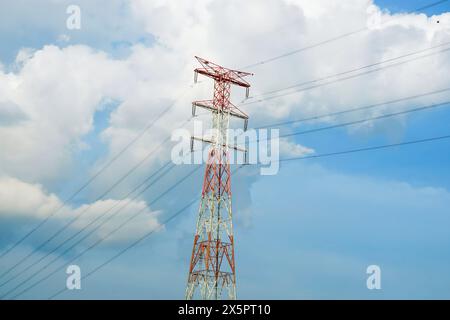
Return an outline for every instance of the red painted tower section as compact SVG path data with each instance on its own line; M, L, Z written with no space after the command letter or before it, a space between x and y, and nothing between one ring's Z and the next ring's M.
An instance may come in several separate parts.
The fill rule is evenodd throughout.
M204 59L196 57L203 67L195 69L195 75L201 74L214 80L214 92L212 100L200 101L193 102L193 116L197 107L203 108L212 112L212 119L213 135L207 139L202 137L193 137L192 139L210 143L209 157L206 166L195 236L190 262L188 282L186 292L186 299L221 299L225 292L228 299L236 299L236 273L232 216L231 176L229 160L229 149L241 150L228 144L227 130L232 116L245 120L245 129L247 126L248 116L230 102L231 84L247 88L247 96L250 85L242 78L252 74L225 68Z

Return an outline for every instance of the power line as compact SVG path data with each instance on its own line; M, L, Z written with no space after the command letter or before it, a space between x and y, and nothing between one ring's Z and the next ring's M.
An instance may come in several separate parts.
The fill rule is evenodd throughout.
M244 105L248 105L257 103L282 97L317 88L328 85L355 78L360 76L369 74L390 68L405 64L414 61L450 51L450 47L442 50L407 60L384 66L366 71L345 77L319 84L303 88L298 89L290 92L280 94L267 97L241 104Z
M2 258L14 249L45 224L47 221L64 207L66 203L70 201L90 184L95 179L102 173L126 151L133 144L147 131L153 126L155 122L159 119L172 108L174 104L164 111L137 136L119 152L112 159L84 184L68 198L64 201L60 207L54 212L41 221L38 225L28 232L10 247L0 254L0 259ZM315 44L292 51L266 60L260 61L254 64L244 67L244 69L263 64L289 56L321 45L341 39L345 37L359 33L368 29L366 26L365 28L359 29ZM413 10L413 12L424 10L446 2L448 0L442 0Z
M89 277L96 272L129 250L137 245L150 236L161 227L164 226L174 219L191 206L200 199L200 197L196 197L186 205L180 209L174 214L167 219L158 227L151 230L116 254L103 263L98 266L85 275L83 279L85 279ZM66 290L66 287L56 293L47 299L52 299ZM31 289L32 287L28 287L26 291L23 291L11 298L14 299L19 296ZM232 177L238 170L242 168L242 165L235 170L231 173ZM47 275L45 280L55 273L51 273L50 275ZM35 286L39 283L34 283L33 287ZM195 171L202 167L198 167ZM61 266L62 268L65 264Z
M167 224L173 220L200 199L200 197L194 199L185 206L179 210L173 215L168 218L162 225L150 231L150 232L145 234L130 245L126 247L103 263L98 266L85 275L83 278L84 279L88 278L101 269L125 253L140 243L144 240L149 237L155 232L159 230L159 228ZM62 293L68 289L64 288L57 292L48 298L50 300L54 298ZM27 291L23 291L11 298L15 299Z
M318 129L321 130L323 129ZM441 2L443 2L442 0ZM365 121L367 121L366 119ZM448 50L448 49L447 48L447 50ZM412 112L412 111L411 110L411 112ZM137 140L137 139L136 138L136 140ZM3 275L2 274L2 276L3 276Z
M364 110L370 109L382 106L391 104L410 100L427 96L446 92L450 90L450 88L446 88L433 91L415 95L405 97L387 101L369 105L358 107L348 109L340 111L303 118L299 119L291 120L283 122L279 122L274 124L265 125L254 128L259 129L263 128L274 127L292 124L316 120L325 118L349 113Z
M32 267L36 265L63 246L66 243L75 237L82 232L88 227L94 223L108 212L114 208L111 208L105 212L100 216L95 219L90 223L82 229L64 241L59 245L42 257L35 262L30 265L14 276L0 285L0 287L5 285L19 276L30 269ZM9 270L5 273L7 273L12 270L21 263L24 259L18 263ZM141 183L141 185L127 195L127 197L131 194L142 185ZM150 178L156 174L159 172L155 172ZM169 164L167 163L162 169L160 170L165 169L163 168ZM115 214L109 217L111 219ZM45 269L49 264L48 264L43 268ZM86 236L89 236L94 230L93 231ZM117 211L116 210L116 215L119 211L121 210ZM101 225L96 228L97 230ZM56 260L59 258L60 257L56 257ZM54 261L56 261L54 259L50 264ZM31 277L33 277L37 274L35 274ZM105 222L103 224L107 222L105 220ZM82 238L85 239L86 237ZM108 218L107 221L109 220ZM78 241L77 244L79 243Z
M63 232L79 219L91 208L92 204L91 204L84 209L84 210L58 230L51 236L37 247L21 259L6 271L0 275L0 279L2 278L13 270L18 266L27 260L55 238ZM147 156L140 162L136 165L117 181L101 195L96 199L93 203L100 200L111 191L133 172L149 158L158 148L147 154Z
M382 145L357 149L353 149L342 151L328 153L299 157L295 157L282 159L277 162L285 162L299 160L313 159L341 155L367 151L384 149L396 147L401 146L411 145L441 140L450 139L450 135L441 136L409 141L398 143Z
M5 285L27 271L32 267L36 265L63 246L64 244L73 239L85 230L94 223L100 219L108 212L115 208L117 205L117 203L102 214L89 223L83 228L78 231L59 245L38 260L34 262L26 268L19 273L15 275L4 283L0 284L0 288ZM129 193L124 197L126 198L133 193L155 175L165 168L170 162L170 161L163 166L163 167L159 169ZM96 230L118 213L131 202L129 200L126 205L121 208L117 211L105 221L96 228ZM150 186L154 184L158 180L172 169L173 169L174 165L161 175L154 181L152 182ZM142 192L137 195L134 199L149 188L147 186ZM10 269L14 269L18 264L17 264ZM82 241L78 241L76 244L80 243ZM88 235L92 234L92 231L88 234ZM83 237L84 240L87 237ZM12 270L8 270L8 272ZM73 248L74 246L70 247Z
M148 130L154 125L154 123L173 107L173 105L164 111L137 136L128 144L114 157L92 177L68 198L63 203L57 210L48 216L38 224L38 225L28 232L10 247L0 254L0 258L2 258L14 249L40 228L53 216L63 208L67 202L71 200L83 190L97 177L103 172L133 144ZM318 43L289 52L283 54L269 59L260 61L251 65L243 67L244 69L263 64L289 56L321 45L341 39L345 37L359 33L368 29L366 26L365 28L359 29ZM413 12L424 10L446 2L448 0L442 0L413 10Z
M174 165L169 167L171 162L169 160L165 165L156 171L148 177L137 186L124 197L125 200L131 195L138 190L158 174L161 172L163 172L155 179L144 189L130 199L121 207L108 217L95 228L88 233L88 236L97 230L111 220L116 216L126 207L133 201L137 199L141 194L147 190L162 178L169 172L173 169ZM21 271L17 273L6 281L0 284L0 287L2 287L26 272L31 268L37 265L42 261L55 252L82 233L95 223L105 216L109 212L111 211L119 205L119 202L116 202L115 204L98 216L68 238L60 243L60 244L35 261L30 264ZM81 243L80 239L76 244ZM167 167L169 170L164 171ZM86 238L87 237L83 237L82 240Z
M97 241L89 247L83 251L70 261L78 259L86 253L94 248L110 236L119 230L136 217L143 212L145 208L144 208L128 219L126 221L110 232L105 236ZM167 194L188 178L197 171L197 170L201 168L200 166L193 170L181 179L176 182L175 184L170 187L158 197L151 202L154 203ZM46 280L57 271L65 266L66 262L64 262L61 266L56 269L51 273L20 293L17 295L20 295L25 292L29 290L33 287ZM51 263L49 263L38 271L39 273L47 268ZM6 294L6 295L18 288L25 283L21 283L21 284ZM77 244L74 244L63 253L65 253Z
M60 234L63 232L79 219L91 208L92 202L80 213L61 228L55 232L55 233L25 256L16 263L5 272L0 275L0 279L11 272L15 268L19 265L26 261ZM123 181L132 173L136 170L143 164L156 152L167 142L172 138L169 135L164 141L151 151L141 160L133 167L122 176L109 188L93 202L99 201ZM182 127L192 120L191 118L183 122Z
M440 107L448 105L450 101L445 101L445 102L424 106L406 110L393 113L385 114L378 116L357 120L338 124L329 126L312 129L281 135L280 134L279 138L284 138L292 136L307 134L322 131L353 125L370 121L374 120L378 120L410 113L415 112L434 109Z
M357 30L340 35L336 37L325 40L312 45L306 46L280 55L264 60L242 67L238 68L239 69L248 69L265 64L284 58L301 52L321 46L347 37L353 35L360 33L367 30L367 28L363 28Z
M320 131L341 127L369 121L374 120L395 116L403 114L425 110L442 106L449 103L448 100L447 102L431 105L419 107L412 109L402 111L390 114L387 114L375 117L349 122L344 123L326 127L320 128L304 131L288 134L280 136L280 138L290 136L303 134ZM66 242L64 242L54 250L46 255L48 256L62 246ZM11 279L4 283L1 286L11 281ZM30 267L36 264L37 263L33 263ZM21 272L29 270L26 269ZM44 259L40 259L39 262Z
M275 138L285 138L292 136L302 135L312 133L338 128L349 126L370 121L383 119L387 118L420 111L429 110L448 105L450 102L450 100L444 102L423 106L418 107L396 112L394 113L390 113L372 117L351 121L323 127L296 132L284 134ZM259 142L260 140L259 138L254 140L250 140L249 143ZM274 138L270 138L266 140L273 140Z
M78 189L69 197L65 200L63 202L60 207L49 215L33 228L23 236L10 247L0 254L0 259L2 258L22 243L30 236L39 229L65 206L68 202L72 200L82 191L88 186L100 175L108 168L124 153L152 127L160 119L173 107L180 98L186 94L188 89L177 98L174 101L168 108L166 108L154 119L134 138L124 147L104 166L89 179Z
M90 246L75 257L71 261L78 259L86 253L93 249L119 230L125 226L139 215L144 212L147 208L146 207L131 216L117 227L108 233L103 237L99 239ZM201 167L200 165L192 170L185 176L163 192L157 198L152 201L149 205L153 204L170 192L200 169ZM19 288L20 287L25 284L33 278L38 274L48 268L57 258L48 263L36 272L10 290L1 297L2 299ZM35 283L31 286L26 288L17 295L13 297L13 300L16 296L20 295L45 280L61 268L65 266L67 262L64 262L61 266L56 269L49 275L41 279ZM68 249L68 250L74 247L75 245ZM147 189L145 189L141 192L143 192Z
M249 97L250 100L256 97L273 94L276 93L291 89L309 84L326 80L358 71L373 67L379 65L389 62L395 61L399 59L411 56L428 51L435 49L440 48L449 44L450 44L450 41L420 50L412 52L392 58L384 60L374 63L366 65L349 70L337 73L323 77L315 79L292 85L287 87L269 91L265 92Z
M362 152L385 149L402 146L411 145L430 142L448 139L450 139L450 135L443 135L445 136L440 136L416 140L408 141L392 144L381 145L363 148L327 153L300 157L296 157L281 159L277 162L284 162L304 160L309 159L335 156L348 154ZM85 275L83 279L86 279L122 255L153 234L158 229L156 228L151 230L138 239L104 262ZM197 201L201 198L195 198L185 206L167 219L161 226L165 225L173 220ZM63 288L52 295L47 299L53 299L67 290L67 288ZM14 299L27 291L24 291L11 298ZM233 172L233 174L242 167L242 166Z
M443 1L439 1L428 5L426 5L418 9L415 10L418 11L419 11L427 9L433 7L437 5L439 5L443 3L449 1L447 0L441 0Z
M255 63L245 66L238 68L239 69L248 69L275 61L293 55L330 43L334 42L338 40L364 32L370 29L366 25L365 27L349 32L343 34L326 40L322 41L297 49L263 60L261 60ZM442 0L414 9L411 13L419 12L426 9L436 6L448 1L449 0ZM380 23L384 24L391 21L396 19L395 17L391 19Z

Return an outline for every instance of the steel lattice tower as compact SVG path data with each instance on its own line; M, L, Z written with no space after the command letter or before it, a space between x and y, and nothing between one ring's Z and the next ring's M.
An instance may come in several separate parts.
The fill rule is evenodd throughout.
M205 299L221 299L223 289L227 291L229 299L236 299L236 274L232 217L231 175L229 160L229 149L245 151L235 146L228 146L228 130L231 116L245 120L244 130L247 128L248 116L230 102L231 84L245 87L247 97L250 85L242 78L252 74L244 72L228 69L198 57L195 57L203 67L195 69L195 82L199 73L214 80L214 94L212 100L197 101L193 102L192 112L194 116L197 107L203 108L212 112L212 123L213 133L211 137L192 137L191 144L192 149L194 140L210 143L210 147L208 155L196 228L189 270L188 282L186 290L186 299L200 298Z

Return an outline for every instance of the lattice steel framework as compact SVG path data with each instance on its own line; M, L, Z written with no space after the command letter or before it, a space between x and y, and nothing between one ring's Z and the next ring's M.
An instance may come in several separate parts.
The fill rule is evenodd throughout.
M248 116L230 102L231 84L245 87L247 97L250 84L242 78L252 74L225 68L204 59L195 57L203 67L195 69L195 82L199 73L214 80L214 94L212 100L197 101L193 102L193 116L197 107L212 111L212 136L208 138L202 137L192 137L191 148L194 140L210 143L209 156L206 166L201 199L189 270L188 282L186 290L186 299L221 299L223 291L226 291L229 299L236 299L236 274L232 212L231 175L229 161L229 149L245 151L234 146L228 146L228 130L231 116L245 120L244 130L247 128Z

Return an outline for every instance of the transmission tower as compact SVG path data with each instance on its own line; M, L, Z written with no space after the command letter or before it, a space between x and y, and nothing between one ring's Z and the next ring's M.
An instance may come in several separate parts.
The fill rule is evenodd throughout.
M246 88L246 96L248 97L250 84L242 79L251 73L228 69L201 58L195 57L203 67L195 69L195 83L199 74L214 79L214 92L212 100L195 101L192 105L192 112L194 117L197 106L212 112L212 135L208 137L191 137L191 150L195 139L210 144L204 179L196 229L190 263L188 281L186 292L186 299L192 299L196 298L217 300L222 298L222 291L227 291L228 299L236 300L236 276L232 214L231 175L229 160L229 149L246 152L246 150L228 144L228 130L231 116L244 120L244 130L247 130L248 116L230 102L231 84Z

